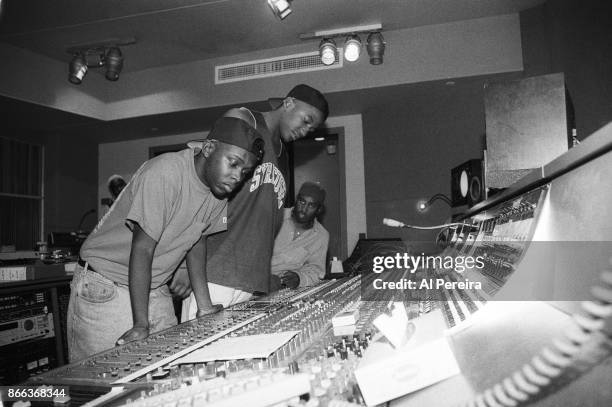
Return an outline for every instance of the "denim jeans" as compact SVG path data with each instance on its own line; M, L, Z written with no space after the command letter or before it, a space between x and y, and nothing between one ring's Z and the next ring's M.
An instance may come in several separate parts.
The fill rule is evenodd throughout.
M89 269L85 270L77 264L71 284L71 292L68 310L67 325L67 334L70 362L74 362L113 347L120 336L132 327L132 316L130 298L128 286L116 284L103 276ZM166 284L149 292L149 324L151 333L171 327L177 323L171 295Z

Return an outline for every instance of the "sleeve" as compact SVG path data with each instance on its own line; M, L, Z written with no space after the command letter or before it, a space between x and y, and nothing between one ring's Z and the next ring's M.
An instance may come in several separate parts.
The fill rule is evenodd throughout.
M329 240L329 235L326 231L321 237L315 241L312 247L308 248L309 255L302 267L296 270L292 270L299 276L300 280L299 288L313 285L325 277L325 263Z
M209 235L227 230L227 201L225 200L221 206L220 209L215 216L211 219L211 223L209 227L203 232L203 235Z
M271 261L271 272L276 275L281 275L286 271L295 271L299 269L304 265L311 255L305 247L293 245L284 246L282 251L279 251L272 256Z
M126 222L129 228L133 229L133 224L137 223L151 238L158 242L170 220L173 206L176 201L178 191L176 187L179 183L177 179L177 170L158 162L152 163L148 161L131 181L132 203L126 217Z

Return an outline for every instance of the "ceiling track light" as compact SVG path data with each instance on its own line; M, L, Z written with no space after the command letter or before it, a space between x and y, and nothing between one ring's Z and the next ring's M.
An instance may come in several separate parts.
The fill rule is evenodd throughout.
M288 16L292 11L290 7L290 2L293 0L266 0L269 6L273 12L278 18L282 20Z
M76 54L73 58L69 64L69 76L68 78L71 83L76 84L80 84L87 73L88 69L87 63L85 57L81 54Z
M380 31L370 33L367 39L367 43L366 47L368 54L370 58L370 63L373 65L379 65L383 63L383 57L386 45L386 43Z
M354 62L358 60L360 56L361 52L361 45L362 45L360 37L356 34L352 34L347 37L345 41L344 52L344 58L350 62Z
M74 84L81 84L83 79L87 73L89 68L98 68L106 65L106 70L105 78L111 81L117 81L123 66L123 57L119 47L113 46L108 48L104 47L91 48L78 51L75 54L69 65L69 81Z
M300 34L299 38L303 40L308 40L320 38L322 39L319 45L319 51L323 64L330 65L336 61L337 56L336 52L337 50L334 38L342 36L345 37L343 53L345 59L350 62L355 62L360 58L362 46L362 42L359 34L368 34L366 48L370 57L370 63L374 65L383 63L383 57L386 44L381 33L383 26L379 23L367 25L355 26L335 29L318 31ZM335 51L332 60L331 52L332 48ZM324 50L325 52L325 61L324 58Z
M71 83L76 84L81 84L85 76L90 68L95 68L106 67L105 77L110 81L117 81L123 68L124 58L119 46L127 46L135 43L136 39L132 37L127 38L110 38L97 43L91 44L76 45L66 49L73 57L69 64L69 73L68 78Z
M108 80L113 81L119 80L118 79L123 66L123 57L121 52L118 47L110 47L106 53L106 59L107 71L105 76Z
M337 48L334 40L330 38L325 38L321 40L319 47L319 53L321 60L323 64L328 66L334 64L336 61Z

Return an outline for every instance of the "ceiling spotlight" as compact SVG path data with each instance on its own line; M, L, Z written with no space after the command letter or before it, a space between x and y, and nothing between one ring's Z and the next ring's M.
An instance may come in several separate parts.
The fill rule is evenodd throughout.
M123 66L123 57L121 52L118 47L110 47L106 53L106 63L107 69L105 77L109 80L114 81L118 80L121 70Z
M370 63L373 65L378 65L383 63L383 57L385 49L386 44L382 35L380 32L373 32L368 35L366 48L370 59Z
M289 15L292 11L289 4L291 0L267 0L269 6L277 17L282 20Z
M344 52L344 56L346 60L350 62L354 62L358 60L360 56L361 48L361 41L358 35L353 34L353 35L348 36L345 42Z
M319 46L319 52L321 60L324 65L332 65L336 60L336 55L337 49L336 44L334 40L330 38L323 38Z
M123 67L124 58L121 51L117 45L112 45L100 45L80 47L75 47L68 49L73 54L73 58L69 64L69 81L74 84L80 84L90 68L95 68L106 67L106 71L105 76L108 81L117 81Z
M87 73L88 69L87 63L85 57L80 53L75 55L69 64L69 76L68 78L71 83L76 84L80 84Z

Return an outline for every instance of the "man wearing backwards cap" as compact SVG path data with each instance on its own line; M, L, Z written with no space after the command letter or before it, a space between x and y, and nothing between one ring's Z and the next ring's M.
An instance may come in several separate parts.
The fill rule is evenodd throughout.
M78 360L118 344L147 337L150 332L162 330L176 323L171 295L166 284L181 261L186 258L190 277L194 284L199 316L215 311L207 289L205 267L205 236L225 229L226 197L237 188L263 155L263 141L255 129L242 120L224 117L218 120L200 148L164 154L145 162L136 172L111 209L101 220L82 246L71 286L68 321L68 341L71 361Z
M325 277L325 263L329 240L329 233L315 218L322 213L325 196L325 190L318 184L311 182L304 182L297 195L295 207L285 209L285 219L275 241L274 250L271 262L272 282L272 288L279 288L286 287L290 288L305 287L315 284Z
M287 182L288 161L284 144L304 137L324 122L329 112L327 101L319 91L307 85L302 84L294 87L275 110L263 112L251 111L245 108L230 109L224 116L237 117L250 122L256 121L256 127L265 142L265 151L263 161L255 170L252 176L228 203L228 228L226 232L210 236L207 240L210 255L207 264L207 272L210 282L225 288L225 294L216 298L212 290L213 303L220 303L225 306L248 299L253 292L269 292L270 284L270 263L275 237L283 221L283 208L287 191ZM189 292L188 281L177 273L171 287L176 294L185 295ZM194 309L192 304L190 312L183 312L183 319L193 317Z

